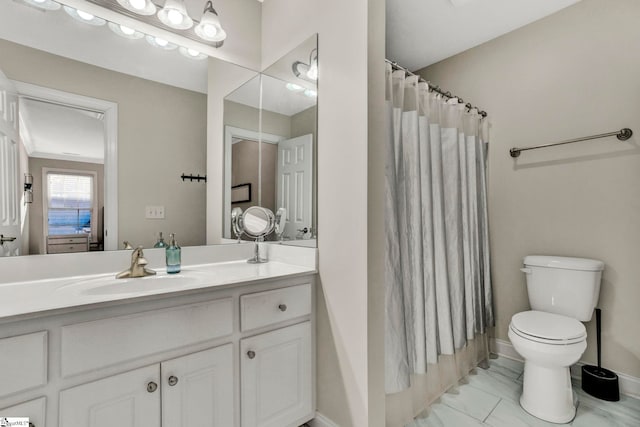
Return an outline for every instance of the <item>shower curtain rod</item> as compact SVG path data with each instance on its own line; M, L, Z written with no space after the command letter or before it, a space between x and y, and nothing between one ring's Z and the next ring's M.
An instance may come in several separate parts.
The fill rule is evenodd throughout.
M458 103L464 103L463 99L457 96L453 95L448 91L444 92L439 86L433 86L427 81L420 76L414 73L408 69L399 65L398 63L385 58L385 62L391 65L393 69L405 71L408 74L414 76L418 76L420 81L424 82L429 84L429 90L437 93L441 95L450 99L456 98L458 101ZM478 110L480 115L484 118L488 115L483 109L481 112L480 108L476 107L469 103L466 103L465 106L468 110L474 109Z

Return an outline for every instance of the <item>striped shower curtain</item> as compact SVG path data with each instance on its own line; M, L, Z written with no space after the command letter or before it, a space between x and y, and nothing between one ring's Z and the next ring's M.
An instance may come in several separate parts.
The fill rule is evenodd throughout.
M386 174L386 329L385 333L386 361L386 393L395 393L412 387L420 375L426 375L430 369L440 371L441 387L445 389L488 356L486 328L493 324L486 189L487 121L475 109L469 110L455 98L447 99L429 89L428 84L402 71L393 71L391 65L387 64L386 94L388 135Z

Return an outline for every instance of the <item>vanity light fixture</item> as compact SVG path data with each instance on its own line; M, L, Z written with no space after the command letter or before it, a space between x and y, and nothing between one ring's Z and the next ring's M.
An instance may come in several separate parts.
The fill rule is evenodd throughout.
M27 4L33 6L40 9L47 10L57 10L61 8L60 4L52 0L22 0Z
M166 50L173 50L177 48L177 45L171 43L166 40L159 37L156 37L148 35L145 37L148 43L155 47L157 47Z
M226 39L226 33L221 26L218 14L213 7L212 1L208 0L205 6L201 20L194 29L195 33L201 38L208 41L219 42Z
M139 39L144 37L144 34L129 27L111 22L108 23L109 28L116 34L122 37L130 39Z
M157 13L158 18L161 22L169 27L176 29L183 30L190 29L193 25L193 21L189 16L186 10L186 7L183 0L166 0L164 7Z
M142 15L153 15L156 13L157 9L156 5L150 0L116 0L121 6L130 11Z
M292 64L292 68L293 72L296 77L300 78L314 82L318 80L318 66L317 49L314 48L310 53L309 62L308 64L301 61L296 61Z
M199 60L207 58L207 56L196 50L195 49L187 48L180 46L179 49L180 53L184 56L191 59L195 59Z
M87 12L67 6L65 4L64 8L65 12L75 19L81 22L92 25L97 26L102 26L106 24L106 20L105 20Z

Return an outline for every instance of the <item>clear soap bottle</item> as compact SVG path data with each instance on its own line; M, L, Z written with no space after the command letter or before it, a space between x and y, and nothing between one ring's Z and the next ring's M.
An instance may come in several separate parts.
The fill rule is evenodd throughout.
M159 232L159 236L157 241L154 246L154 248L163 248L167 247L167 243L164 241L163 234L162 232Z
M172 274L179 273L181 269L181 249L176 242L174 233L170 233L170 244L166 248L166 259L167 273Z

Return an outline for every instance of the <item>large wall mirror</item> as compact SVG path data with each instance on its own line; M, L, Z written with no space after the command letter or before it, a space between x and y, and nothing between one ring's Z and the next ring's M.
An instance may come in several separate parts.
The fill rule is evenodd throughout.
M14 163L3 153L5 163L0 166L0 193L17 192L18 204L11 202L18 218L13 226L0 229L0 234L18 239L0 246L0 256L119 249L125 239L135 245L154 246L160 232L166 236L173 231L183 247L206 244L206 181L181 179L181 175L206 176L208 59L191 57L177 48L171 51L151 46L145 39L123 38L106 25L98 27L75 21L62 10L46 12L21 1L7 1L0 4L0 69L18 93L19 147L16 151L18 167L11 170L5 166ZM227 20L249 8L258 12L248 17L245 13L235 18L245 41L252 41L249 29L253 21L259 22L259 4L247 0L246 3L220 2L228 5ZM188 0L187 5L194 16L202 12L203 0ZM240 42L233 37L224 47L229 49ZM25 179L31 180L30 192L23 192ZM2 198L0 211L6 211L10 203Z
M231 209L238 207L244 210L251 206L262 206L274 212L284 208L286 215L286 223L280 239L283 244L307 246L316 246L317 232L317 193L316 189L318 66L318 46L316 34L225 97L224 108L225 172L223 234L224 238L234 238L231 223ZM266 240L275 240L274 235Z

